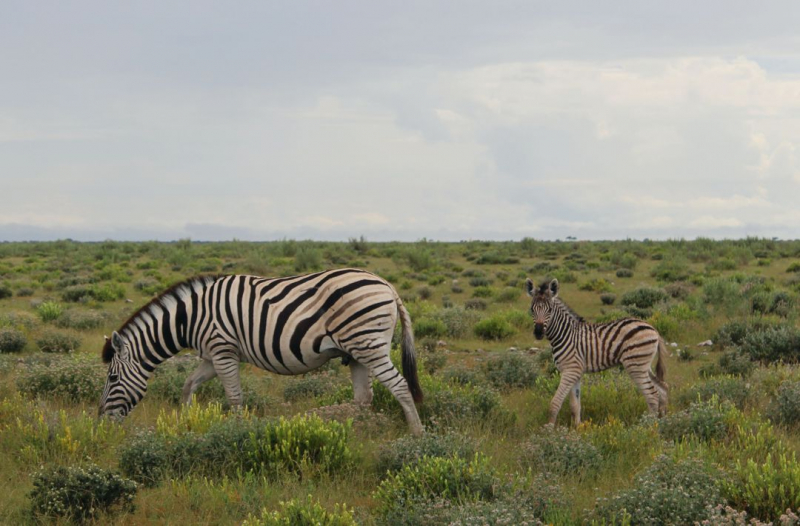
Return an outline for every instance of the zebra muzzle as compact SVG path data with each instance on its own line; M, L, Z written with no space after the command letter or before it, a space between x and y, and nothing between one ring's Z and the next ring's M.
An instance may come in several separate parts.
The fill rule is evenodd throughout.
M536 323L534 329L534 336L539 340L543 339L544 335L544 324L542 323Z

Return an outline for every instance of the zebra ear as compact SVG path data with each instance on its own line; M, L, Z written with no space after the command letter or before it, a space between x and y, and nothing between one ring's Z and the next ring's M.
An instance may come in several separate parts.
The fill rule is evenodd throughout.
M534 285L531 279L527 278L525 283L526 291L529 296L533 297L533 293Z
M122 338L118 332L114 331L112 334L111 341L112 346L120 358L124 359L127 358L127 349L126 349Z
M559 289L559 284L557 279L553 279L550 284L549 287L553 298L557 297Z

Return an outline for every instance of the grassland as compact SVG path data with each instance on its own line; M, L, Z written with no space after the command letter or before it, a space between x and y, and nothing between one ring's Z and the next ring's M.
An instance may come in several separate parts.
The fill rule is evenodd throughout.
M281 510L281 501L333 511L343 504L359 524L481 524L543 520L552 523L676 523L707 519L726 524L721 504L767 521L800 506L800 465L796 460L800 399L798 300L800 293L800 242L754 239L731 241L504 242L418 243L374 243L356 238L345 244L287 240L273 243L172 243L70 242L0 244L0 495L0 523L73 522L77 516L34 515L31 494L41 469L95 465L128 478L146 468L121 459L138 451L153 453L154 480L139 483L131 508L91 514L85 521L100 524L239 524L249 516L255 524L264 510ZM410 439L399 406L378 385L372 410L348 405L349 372L337 362L305 377L281 377L242 366L249 410L245 414L227 415L217 379L202 388L191 414L179 406L177 394L194 361L189 351L163 365L143 401L121 426L94 418L104 376L99 354L104 337L163 288L197 274L236 273L281 276L345 266L368 269L390 280L404 299L414 322L426 401L419 410L431 434L421 442ZM659 423L646 416L646 405L628 378L614 370L586 377L583 397L584 423L579 429L543 430L548 404L558 382L546 343L534 340L523 283L526 279L559 278L562 298L590 322L631 315L649 320L671 344L667 379L671 387L670 415ZM237 436L281 436L278 421L293 427L290 432L330 436L341 456L295 459L261 451L257 464L245 438L238 450L226 450ZM566 403L559 422L568 427L570 410ZM697 347L698 342L712 339L713 347ZM413 476L399 467L419 470Z

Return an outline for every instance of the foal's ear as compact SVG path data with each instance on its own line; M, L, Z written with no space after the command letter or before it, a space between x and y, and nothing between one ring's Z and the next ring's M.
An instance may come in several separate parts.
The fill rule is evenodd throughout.
M527 277L525 285L526 291L529 296L533 297L533 293L534 285L531 279Z
M550 283L549 287L553 298L557 297L559 289L559 284L557 279L553 279Z

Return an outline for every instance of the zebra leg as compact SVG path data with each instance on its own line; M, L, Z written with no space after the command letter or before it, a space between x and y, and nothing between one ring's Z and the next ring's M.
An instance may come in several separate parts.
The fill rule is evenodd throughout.
M223 385L228 400L232 408L238 408L242 406L243 396L241 386L239 370L240 359L234 351L218 351L212 356L213 365L218 376Z
M214 378L217 374L217 373L212 362L208 360L204 360L186 380L182 392L182 403L187 405L191 404L193 394L201 384Z
M373 398L373 391L369 368L362 364L352 360L349 365L350 369L354 395L354 403L359 404L370 405Z
M562 371L559 385L550 405L549 412L549 424L555 425L558 414L562 406L564 401L575 385L580 381L583 371L579 369L570 369Z
M355 360L364 365L381 384L385 386L400 403L411 431L415 435L422 435L424 430L418 415L412 396L405 379L391 362L389 354L391 343L387 340L382 346L364 351L354 350L351 354Z
M661 416L665 416L667 411L668 397L668 387L665 383L660 380L651 372L649 372L650 379L656 387L658 394L658 400L659 404L658 409L658 414L661 418Z
M573 422L576 427L580 425L581 421L581 403L580 399L581 393L581 381L579 380L573 387L570 392L570 406L573 418Z
M637 364L623 360L623 365L626 370L646 400L650 413L654 415L658 415L660 406L660 398L658 390L655 383L651 379L651 373L649 367L649 362L645 364Z

